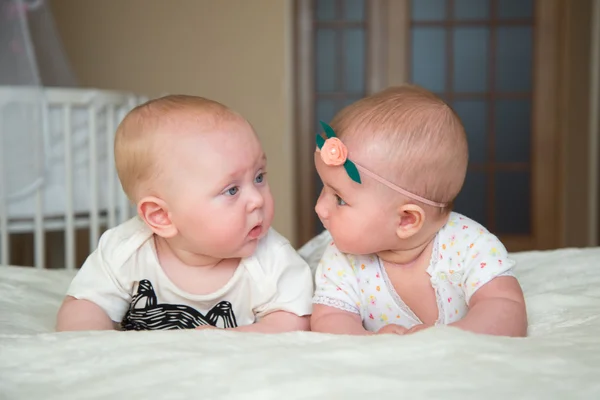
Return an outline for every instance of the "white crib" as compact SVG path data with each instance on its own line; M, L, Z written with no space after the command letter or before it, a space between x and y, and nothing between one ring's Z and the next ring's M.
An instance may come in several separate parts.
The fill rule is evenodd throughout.
M113 140L116 128L126 113L146 99L135 94L101 90L54 88L42 88L44 96L40 96L40 89L21 87L0 86L0 118L10 118L11 106L30 103L33 110L39 109L41 116L42 141L40 154L26 155L8 150L0 160L0 188L5 187L6 179L29 179L35 175L38 179L22 191L11 196L0 196L0 265L10 265L10 236L17 233L32 233L34 238L34 263L37 268L45 268L45 232L56 231L64 232L64 260L67 269L75 269L75 230L79 228L89 228L90 249L97 247L101 227L110 228L129 218L134 212L122 190L115 171L113 156ZM20 129L5 123L8 129ZM22 157L32 157L25 164ZM10 168L17 163L21 168Z

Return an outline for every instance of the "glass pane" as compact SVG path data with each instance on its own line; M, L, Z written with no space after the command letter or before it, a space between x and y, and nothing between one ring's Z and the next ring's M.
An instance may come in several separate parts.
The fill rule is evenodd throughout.
M365 7L364 0L344 0L344 19L352 21L360 21L364 20L364 13Z
M441 99L448 104L450 104L452 101L452 94L450 93L433 93Z
M528 100L496 100L495 105L495 157L498 162L530 162L531 123L531 102Z
M462 28L455 28L453 38L454 58L454 66L453 77L454 91L459 92L485 92L488 87L488 47L490 31L488 27L464 27Z
M453 108L460 117L465 129L467 137L469 149L469 162L486 162L487 132L487 102L482 100L463 100L453 102Z
M532 73L532 27L506 27L497 27L497 39L496 72L495 83L497 91L506 92L527 91L531 91Z
M493 233L504 234L526 234L530 233L531 204L530 203L530 174L528 170L521 172L497 172L495 175L495 215L496 231Z
M498 0L497 11L498 18L502 19L525 18L533 18L533 0Z
M460 20L488 19L490 16L490 0L454 0L454 18Z
M486 207L487 203L486 199L487 181L485 173L478 171L468 171L463 187L455 201L454 211L462 214L484 225L488 225L486 218Z
M412 0L411 3L411 18L415 21L421 21L446 20L446 6L447 0Z
M336 59L336 32L331 29L318 29L316 36L316 86L317 92L328 92L335 91L336 87L335 63Z
M345 39L344 37L345 57L344 63L345 73L345 90L351 92L364 92L365 68L365 48L364 31L361 29L348 29L344 31Z
M330 99L317 99L316 106L316 112L315 133L322 132L322 128L320 125L319 121L322 121L328 123L333 119L338 110L335 101Z
M336 11L335 0L316 0L316 14L317 20L322 21L331 20L335 19L336 15Z
M415 84L419 85L431 91L440 93L445 91L445 81L446 59L445 55L446 45L446 32L444 28L440 27L413 27L412 34L411 81Z

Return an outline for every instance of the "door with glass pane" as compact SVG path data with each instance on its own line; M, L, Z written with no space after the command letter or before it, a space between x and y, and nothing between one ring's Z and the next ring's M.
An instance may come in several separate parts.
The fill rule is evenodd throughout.
M507 241L512 250L547 247L535 237L547 222L547 229L552 229L552 221L536 221L534 214L536 207L545 207L542 203L553 200L536 195L534 180L543 178L547 171L535 170L534 158L546 149L532 147L533 139L544 135L544 126L535 127L534 122L546 111L539 107L535 108L535 77L542 68L556 68L556 64L543 66L535 57L536 38L534 34L537 24L543 24L539 7L537 14L534 0L411 0L410 5L409 80L438 94L452 106L462 119L468 137L470 162L465 185L456 202L455 210L476 220ZM554 165L546 165L550 171Z
M456 210L478 221L500 236L511 251L549 247L556 245L557 174L556 127L557 86L558 42L557 28L558 0L297 0L299 67L298 143L301 148L298 165L301 188L299 192L299 237L302 242L322 229L312 210L321 186L311 160L318 120L328 121L342 107L388 85L410 82L423 86L445 99L459 114L466 128L470 149L470 164L464 188L456 202Z

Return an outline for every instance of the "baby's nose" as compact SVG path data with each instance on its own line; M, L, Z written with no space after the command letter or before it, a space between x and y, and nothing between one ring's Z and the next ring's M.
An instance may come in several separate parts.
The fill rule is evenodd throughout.
M264 204L264 199L263 195L259 191L255 190L251 195L248 205L249 211L253 211L255 209L262 208Z
M326 207L320 199L319 199L315 207L315 211L321 220L326 220L328 217L328 212Z

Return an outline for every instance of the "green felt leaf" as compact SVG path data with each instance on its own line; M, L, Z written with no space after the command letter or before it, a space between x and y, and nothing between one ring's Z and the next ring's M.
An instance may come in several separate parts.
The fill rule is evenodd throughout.
M355 165L352 161L348 160L344 163L344 167L351 179L356 182L360 184L361 184L361 180L359 172Z
M317 134L316 137L316 142L319 149L321 149L325 142L324 138L319 134Z
M325 122L321 121L320 122L320 123L325 133L328 138L336 137L334 130L327 124Z

